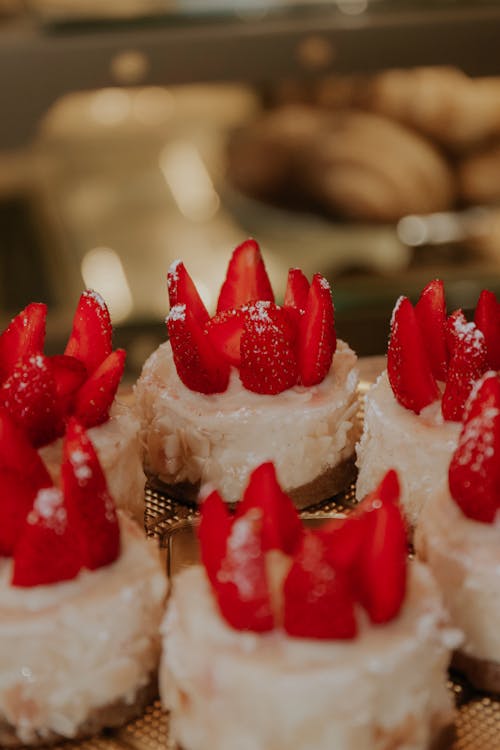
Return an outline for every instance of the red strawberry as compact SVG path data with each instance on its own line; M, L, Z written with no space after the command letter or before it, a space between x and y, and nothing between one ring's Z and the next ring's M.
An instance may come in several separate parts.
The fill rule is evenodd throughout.
M0 466L0 556L12 557L16 545L26 523L27 514L31 511L38 488L29 477L7 468Z
M365 538L367 528L366 519L363 514L353 514L345 518L333 519L319 529L317 533L325 545L325 556L327 560L335 569L346 571L352 568L359 554Z
M124 370L126 354L124 350L118 349L111 353L92 374L75 395L73 413L87 429L103 423L109 418L109 412L118 388Z
M467 414L457 446L449 467L449 485L451 494L465 515L478 521L489 523L493 522L500 507L500 381L496 372L486 376L475 392L467 410Z
M13 319L9 325L0 336L0 383L10 374L19 360L43 351L46 325L47 305L40 303L31 303Z
M346 574L335 569L327 560L325 546L320 536L310 531L305 531L301 545L284 583L284 629L291 636L321 639L352 639L357 635L357 628L354 609L354 599L350 589L349 579Z
M62 485L70 521L80 533L80 544L82 549L83 565L92 570L109 564L116 560L120 552L120 531L114 503L108 491L106 480L98 460L95 450L82 425L72 418L68 423L63 450L63 460L61 472Z
M406 590L407 570L407 540L405 524L395 497L395 491L398 486L396 472L389 472L375 491L364 501L362 510L366 513L367 532L356 566L357 595L359 600L367 612L372 622L377 623L387 622L397 616L404 600Z
M487 290L483 290L480 295L476 308L474 320L477 327L484 335L488 358L488 367L496 370L500 370L500 304L493 293Z
M391 333L388 350L387 363L388 378L396 400L405 408L413 411L418 414L428 405L439 398L439 391L431 369L427 352L425 348L416 315L410 301L404 297L400 297L394 309L391 322Z
M89 375L93 373L102 362L108 357L112 350L112 330L109 312L103 299L99 294L91 290L86 290L81 296L74 316L72 331L64 354L78 358L85 366Z
M220 393L226 391L229 381L230 367L227 361L222 359L214 349L207 335L203 330L198 322L183 303L172 308L167 319L167 326L172 349L175 366L180 379L189 389L206 394Z
M54 355L49 358L50 365L55 382L57 400L63 413L68 414L71 410L73 405L74 397L77 391L87 378L87 372L85 367L82 362L74 357L66 355Z
M13 562L13 570L12 585L22 587L30 587L50 584L75 578L82 566L79 541L69 520L66 506L61 491L53 487L39 491L32 510L29 514L25 525L16 547Z
M328 373L336 347L336 336L334 322L334 310L329 283L321 274L315 274L309 290L304 315L300 318L299 341L299 352L298 356L299 364L300 382L306 386L311 386L321 382Z
M442 413L445 420L458 421L462 419L465 405L474 384L487 371L487 354L483 333L472 323L467 323L462 315L449 319L449 336L453 343L453 352L449 363L447 380L442 399Z
M171 308L179 304L185 304L195 318L202 327L205 326L209 319L209 315L204 304L201 299L195 285L182 262L178 259L169 268L167 277L169 300Z
M221 312L214 316L206 325L206 331L213 348L233 366L239 367L241 363L241 338L244 330L245 314L241 307L237 309L228 309Z
M276 394L294 386L297 382L298 372L297 361L290 334L290 320L286 313L271 302L260 301L248 307L240 348L241 352L240 378L245 388L256 393L267 394Z
M212 585L216 586L217 576L226 552L227 542L233 521L226 505L217 491L213 491L202 503L200 515L200 524L198 528L198 536L202 561Z
M432 372L436 380L445 381L446 377L448 361L448 353L446 341L446 308L443 282L439 280L433 280L423 290L415 307L415 312L422 336L423 341L426 348Z
M221 612L230 625L239 630L250 630L256 632L265 632L273 629L274 623L266 571L266 565L262 541L262 512L257 509L252 509L244 515L234 520L227 541L225 554L218 574L212 583Z
M306 276L299 268L291 268L288 273L287 286L284 299L284 307L292 309L300 313L305 311L307 303L307 299L310 286Z
M242 499L237 508L237 517L243 515L252 508L259 508L262 512L262 540L263 550L278 549L289 555L293 554L302 537L303 527L298 514L291 500L278 484L274 465L269 462L260 465L252 472L249 482Z
M18 362L9 376L0 388L0 406L4 408L27 434L32 444L36 447L40 447L52 441L63 434L64 430L61 408L57 401L55 381L52 372L49 361L43 354L36 354Z
M257 242L250 238L235 249L229 262L225 280L220 291L217 307L217 313L227 309L240 307L241 305L259 300L266 300L274 302L274 295Z
M39 488L52 486L52 480L44 464L35 448L31 445L25 433L5 410L0 409L0 466L11 470L23 476L29 477L34 486Z

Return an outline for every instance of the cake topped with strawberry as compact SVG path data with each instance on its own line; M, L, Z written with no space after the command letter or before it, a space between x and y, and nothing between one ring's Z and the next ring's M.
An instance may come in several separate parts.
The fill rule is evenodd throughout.
M5 410L0 409L0 638L2 668L0 674L0 745L6 747L41 744L91 734L107 726L116 726L139 712L154 693L154 674L158 657L158 632L166 586L164 573L157 552L133 521L116 509L96 452L82 424L72 416L65 432L60 485L55 486L40 456L23 431Z
M395 472L389 472L373 493L348 517L336 518L315 529L304 527L290 499L278 484L273 465L267 462L254 470L233 516L216 490L203 501L198 532L202 564L177 574L163 627L164 649L159 681L163 703L171 712L171 729L175 740L187 750L245 746L262 748L289 747L293 750L405 747L425 750L452 721L451 701L445 686L450 644L457 643L457 634L449 630L437 589L426 566L407 559L406 529L398 505L399 484ZM223 705L224 721L214 720Z
M422 508L432 494L446 482L448 463L457 444L466 402L475 384L488 369L493 369L500 365L500 305L493 294L485 290L480 294L473 322L468 322L460 309L447 316L443 282L435 279L426 286L415 306L405 297L399 298L392 316L386 370L367 394L363 435L357 449L359 471L356 495L361 498L390 466L397 468L401 476L402 488L401 502L411 526L415 526Z
M253 468L267 460L274 461L280 480L298 505L319 502L344 488L353 475L352 459L356 437L357 383L356 357L345 343L336 339L331 291L327 280L316 273L310 283L300 269L290 269L283 305L277 305L258 245L250 239L234 249L220 293L215 314L210 317L183 262L177 260L168 271L168 289L171 309L167 321L169 339L147 361L136 387L136 400L141 421L145 466L150 477L179 500L195 501L201 485L210 481L218 486L226 502L237 502Z
M500 590L498 571L500 562L500 379L497 372L490 371L476 384L466 406L463 424L457 446L449 464L448 483L426 507L420 518L416 534L416 546L419 556L427 561L433 570L453 622L465 633L465 640L455 659L456 666L464 671L477 688L500 693L500 609L498 605Z
M0 405L24 431L32 445L39 449L52 475L58 478L60 471L62 439L67 421L73 417L89 429L112 490L128 510L140 517L143 512L143 495L144 477L140 464L137 434L138 425L130 409L116 400L116 393L124 371L125 353L123 349L112 350L112 326L107 308L102 298L95 292L88 290L81 295L75 314L72 329L64 354L45 357L44 352L47 306L39 303L32 303L16 316L0 337Z

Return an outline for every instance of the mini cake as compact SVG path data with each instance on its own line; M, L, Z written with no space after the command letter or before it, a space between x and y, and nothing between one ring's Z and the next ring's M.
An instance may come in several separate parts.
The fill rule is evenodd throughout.
M62 452L62 437L66 420L73 415L84 424L96 449L111 492L121 506L143 523L145 478L142 468L138 435L139 423L130 407L115 397L124 370L125 354L123 350L112 351L112 329L108 311L104 302L98 294L89 290L82 294L74 318L72 331L64 355L43 356L47 308L44 304L32 303L16 317L0 337L0 404L26 432L33 446L38 449L52 476L56 481L59 476Z
M344 342L336 341L333 304L328 282L317 273L310 284L300 269L291 269L283 307L277 306L257 244L251 239L235 249L219 297L216 316L210 318L182 262L176 262L169 271L168 281L171 310L167 322L170 339L150 356L135 389L136 403L140 417L146 472L176 499L196 501L200 485L209 482L218 486L226 502L233 503L240 497L251 471L263 461L273 460L280 480L298 506L315 503L339 492L352 479L354 447L358 433L356 356Z
M461 634L449 628L437 587L427 567L418 561L408 562L405 527L397 504L398 482L392 471L352 517L334 520L314 532L303 528L290 501L277 484L272 464L265 464L254 471L235 516L231 518L218 492L211 493L202 504L199 536L203 565L185 569L175 577L163 629L164 646L160 671L160 691L164 706L171 711L172 738L186 750L231 750L238 748L306 750L418 750L440 746L453 720L452 700L445 685L450 649L458 643Z
M459 441L449 467L449 486L442 489L426 506L420 518L416 533L416 547L419 557L428 562L440 587L453 623L465 633L465 640L455 658L455 665L465 673L477 688L500 693L500 613L496 610L500 592L500 383L498 375L492 372L487 374L474 390L467 411Z
M41 459L22 432L5 412L0 411L0 665L0 744L2 748L50 743L69 738L77 738L119 725L135 715L154 697L159 653L159 629L167 584L155 546L146 540L136 523L120 511L116 512L92 444L81 425L71 419L64 440L61 488L55 487Z
M393 312L386 370L367 393L363 433L357 448L358 475L356 493L360 499L376 485L389 468L397 469L401 482L401 503L410 526L414 527L421 511L428 499L446 483L448 465L458 440L465 403L475 382L490 368L500 367L500 306L491 292L483 291L478 302L474 323L468 323L460 309L447 318L446 313L443 283L437 280L427 285L414 309L407 297L400 298Z

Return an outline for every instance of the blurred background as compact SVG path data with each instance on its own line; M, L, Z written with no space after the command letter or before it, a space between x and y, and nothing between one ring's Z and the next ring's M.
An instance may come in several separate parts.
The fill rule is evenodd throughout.
M288 267L299 265L308 275L321 270L333 284L338 330L362 355L385 352L390 312L397 297L404 293L416 299L425 283L436 276L445 279L449 307L473 308L482 287L500 292L500 3L447 0L230 0L0 0L0 328L30 300L49 302L48 350L62 352L80 290L88 285L102 293L111 309L117 344L128 348L130 375L137 374L146 356L165 338L164 318L168 311L166 272L172 261L181 256L209 307L214 305L231 250L250 234L259 240L278 299L283 295Z

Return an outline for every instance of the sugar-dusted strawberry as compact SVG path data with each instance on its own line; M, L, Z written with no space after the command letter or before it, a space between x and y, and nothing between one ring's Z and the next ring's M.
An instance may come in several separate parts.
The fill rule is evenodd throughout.
M298 363L290 333L290 320L283 308L278 308L271 302L259 301L246 307L246 319L240 347L241 353L240 378L244 387L253 392L264 394L276 394L294 386L297 382L298 374Z
M488 359L488 367L495 370L500 370L500 305L495 296L491 291L483 290L480 295L475 312L474 321L477 327L484 335Z
M226 276L219 295L217 306L217 312L232 308L236 308L247 303L259 300L266 300L274 302L274 295L260 251L257 241L249 238L235 249L228 265Z
M36 488L48 487L52 485L52 480L45 466L36 449L31 445L26 434L6 411L0 408L0 466L11 470L21 475L28 477Z
M303 532L303 527L296 509L288 495L281 488L277 480L275 468L272 462L263 463L253 471L242 499L237 508L237 517L243 515L252 508L259 508L262 512L262 543L264 551L278 549L289 555L293 554L300 542Z
M205 326L209 319L209 315L193 281L187 271L182 261L176 260L171 265L168 271L167 278L169 299L170 307L180 304L185 304L195 318L202 327Z
M62 485L69 518L79 533L83 565L92 570L112 563L120 554L120 531L115 506L108 490L106 480L98 460L96 452L82 425L73 418L68 422L63 449L63 459L61 471Z
M365 514L354 514L344 518L334 518L316 531L325 545L325 555L327 560L335 569L346 571L351 569L358 557L366 535L367 527Z
M396 400L405 408L418 414L428 405L435 401L439 396L439 391L431 369L428 355L423 341L415 311L409 299L405 297L400 297L393 311L391 322L391 331L387 359L387 369L389 381Z
M74 398L78 390L87 378L87 371L83 363L74 357L66 355L55 355L48 358L55 383L57 399L63 413L66 414L72 410Z
M235 309L228 309L216 314L206 325L206 331L212 345L215 350L228 361L230 365L237 367L241 366L241 338L244 330L245 318L245 311L241 308Z
M0 384L11 373L16 363L20 360L43 351L46 327L47 305L40 303L31 303L15 317L0 336Z
M453 342L452 354L448 367L448 372L446 384L442 399L442 413L445 420L454 421L460 421L463 416L465 404L475 383L487 370L487 354L484 336L474 323L467 323L461 314L449 318L449 340Z
M124 350L118 348L106 358L86 381L76 394L74 400L73 412L84 427L89 428L102 424L109 418L109 412L118 388L124 370L126 354Z
M18 362L9 376L0 387L0 406L8 412L19 426L24 430L35 447L40 447L52 441L63 434L64 428L61 408L57 400L55 381L49 361L43 354L36 354Z
M307 278L300 268L291 268L288 273L287 284L283 306L294 310L298 313L303 313L306 309L308 293L310 286Z
M206 394L210 394L223 392L227 389L230 371L230 364L219 355L212 345L206 333L184 304L178 304L171 309L167 321L167 326L172 349L175 366L180 379L189 389Z
M357 628L354 609L354 599L347 574L334 568L327 559L325 545L319 535L308 530L304 534L300 548L294 558L292 566L284 582L284 629L290 636L320 639L352 639L357 635Z
M422 336L423 342L428 354L429 362L434 377L438 380L445 382L448 362L448 351L446 341L446 307L443 281L437 279L430 282L423 290L415 307L415 312Z
M254 507L244 515L237 518L232 523L220 569L212 584L221 612L229 624L236 629L258 632L266 632L272 630L274 625L264 552L262 544L262 511Z
M64 353L80 360L85 366L89 375L93 373L102 362L108 357L112 350L112 328L109 313L105 302L97 292L87 289L81 296L74 316L72 330Z
M497 373L489 373L478 386L467 409L467 416L460 435L457 448L452 458L449 469L449 484L451 495L467 517L487 523L493 522L500 507L500 381Z
M367 531L356 566L356 581L357 597L367 612L373 623L384 623L396 617L399 612L405 597L407 576L407 538L405 524L398 504L394 496L394 491L397 486L397 476L391 471L382 481L378 488L364 502L363 511L366 515Z
M336 337L334 321L334 310L330 287L326 279L320 274L315 274L308 292L305 311L300 320L298 357L300 381L304 386L310 386L320 383L328 373L336 347Z
M198 529L201 559L211 582L214 586L226 552L227 544L233 521L226 504L218 492L214 490L202 501L200 516L200 523Z
M26 519L33 506L34 499L39 488L32 482L30 477L7 468L0 465L0 556L12 557L16 545L26 523Z
M12 585L22 587L31 587L51 584L76 578L82 566L81 552L78 537L69 520L64 498L60 490L53 486L40 491L37 496L14 552L13 565Z

